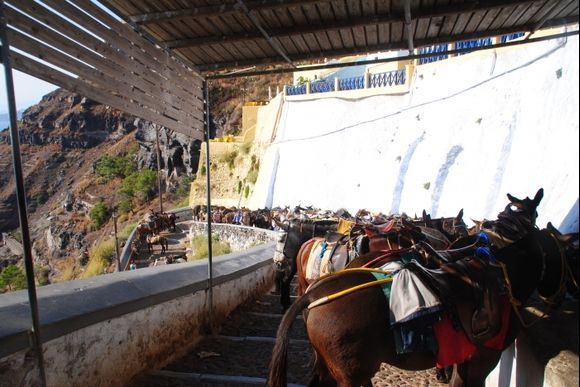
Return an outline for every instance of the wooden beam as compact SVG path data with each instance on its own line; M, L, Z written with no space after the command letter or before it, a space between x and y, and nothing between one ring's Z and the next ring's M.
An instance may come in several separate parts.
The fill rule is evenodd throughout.
M149 13L138 15L133 15L128 18L133 22L139 24L148 24L174 20L212 17L244 12L237 3L228 3L226 4L187 8L167 11ZM330 2L334 0L256 0L247 2L247 7L255 11L271 9L284 8L306 4L313 4Z
M112 76L105 72L83 64L59 52L9 28L7 31L7 35L11 43L11 46L36 57L59 68L75 74L89 83L106 90L112 94L118 95L122 95L127 98L137 101L153 110L169 117L187 126L196 126L196 121L203 121L203 116L199 117L195 117L188 115L183 111L172 106L146 93L137 86L130 84L125 81L116 79Z
M306 34L312 34L321 32L336 31L343 29L353 28L381 24L385 24L397 21L404 21L403 16L389 14L363 18L358 18L329 22L318 25L304 25L274 29L268 31L271 38L289 37ZM262 34L256 31L240 33L225 35L181 39L162 42L165 46L172 49L176 48L193 47L219 43L233 43L263 38Z
M329 22L325 20L325 24L316 25L308 24L269 30L268 35L273 38L289 37L313 33L336 31L343 29L372 26L397 22L405 23L407 30L413 21L460 14L481 12L496 8L502 8L520 4L543 2L545 0L531 0L527 1L505 0L482 3L478 2L465 3L438 7L431 7L423 9L415 9L411 15L410 9L407 18L407 12L400 12L348 19ZM172 49L190 47L199 47L211 44L229 44L260 39L264 36L257 30L246 32L213 36L194 37L170 40L161 43L166 47ZM406 37L413 39L412 31L407 31ZM407 44L413 46L412 41Z
M111 94L83 81L82 79L75 78L44 65L38 62L35 62L24 56L15 52L11 52L10 57L14 68L45 81L62 87L72 92L80 94L100 103L104 104L158 124L167 128L199 140L203 138L202 126L194 127L187 127L174 120L168 118L141 106L133 101L128 100L122 97Z
M77 30L77 34L71 33L70 28L61 28L62 34L56 32L10 8L4 9L10 21L10 25L15 27L32 36L38 36L37 40L27 38L9 27L9 32L10 39L14 39L19 48L33 56L43 56L45 60L72 73L86 76L86 72L92 66L107 75L107 83L113 87L125 84L132 89L136 87L144 92L148 91L153 94L149 96L143 93L132 96L137 99L141 99L143 103L149 103L153 100L159 109L180 118L183 122L188 122L192 119L201 119L202 115L201 111L188 117L186 111L191 111L191 104L187 110L180 108L176 109L168 102L169 98L164 98L159 92L155 77L151 80L147 79L150 72L135 74L131 71L140 71L135 68L135 61L130 58L118 54L89 34ZM50 26L55 21L44 17L43 22ZM41 18L43 12L39 9L35 17ZM191 100L191 95L184 94L185 99ZM76 40L64 38L67 34ZM50 48L53 47L62 52L50 53L56 51ZM68 58L76 58L73 60L64 61ZM100 76L93 80L98 83L97 78L104 78ZM106 58L109 54L113 58ZM44 44L39 42L40 38ZM66 52L69 56L62 53Z
M237 4L240 8L244 12L254 25L260 32L274 51L275 51L287 62L292 66L294 66L291 59L287 55L283 48L278 41L274 40L270 37L268 33L262 26L256 15L253 10L249 9L246 5L243 0L237 0Z
M58 31L56 32L20 13L7 8L5 12L9 16L10 24L42 41L42 38L49 45L62 51L77 59L76 64L80 69L86 68L88 64L98 68L114 78L113 84L121 83L129 83L152 95L159 94L159 85L167 83L166 79L146 68L131 58L112 48L92 35L69 24L61 23L55 19L55 15L42 8L29 7L30 3L23 2L21 4L23 11L31 12L35 19ZM185 105L183 101L191 101L193 95L182 93L182 100L164 95L158 99L160 103L168 108L175 107L184 112L191 110L191 102ZM47 49L50 53L50 48L37 42L35 48L30 48L33 44L31 39L25 43L23 41L24 37L11 30L11 40L17 37L21 44L27 44L29 51L21 47L17 47L34 56L38 54L42 55ZM200 109L196 117L203 117ZM74 67L66 70L75 73ZM59 52L59 56L67 56Z
M310 53L291 55L290 56L294 63L324 58L330 58L351 55L362 55L375 52L406 49L407 45L405 41L399 41L386 44L380 44L372 46L346 48ZM534 25L526 24L528 25L517 26L492 30L478 31L460 36L450 35L431 38L427 38L415 41L415 46L420 47L465 40L469 40L514 33L517 32L528 32ZM271 57L267 58L259 58L242 61L217 63L213 65L199 66L200 71L206 73L212 71L216 71L254 66L279 64L284 63L277 57ZM574 16L553 20L549 23L545 23L545 27L559 26L579 22L579 15Z
M184 121L195 119L199 120L203 118L201 87L201 81L197 81L197 86L190 81L195 78L189 76L185 79L167 65L159 61L139 46L127 40L126 36L118 35L113 27L109 28L98 22L69 3L55 0L43 0L46 4L56 11L50 10L31 0L22 0L12 6L22 12L17 11L10 7L4 7L10 24L43 42L64 52L81 61L78 65L82 68L88 64L115 78L112 84L128 84L148 94L155 99L162 110L179 117ZM157 57L163 60L167 60L168 55L157 46ZM36 55L36 51L30 51L30 55ZM200 79L198 72L195 79Z
M252 77L262 75L268 75L286 73L300 71L306 71L341 68L365 65L372 65L402 61L409 61L422 58L427 58L442 55L438 52L417 54L401 57L384 58L336 63L332 63L313 65L309 65L298 69L292 68L282 67L271 69L251 71L233 72L209 75L207 77L208 80L233 78L244 77ZM487 50L539 42L548 40L564 38L579 35L579 31L576 29L571 31L539 37L528 40L515 40L493 45L469 48L457 49L446 51L450 55Z
M160 47L154 46L158 43L148 40L126 23L120 22L98 7L90 0L69 0L77 6L107 25L116 34L117 38L136 46L141 53L140 56L148 56L155 59L159 63L165 65L181 78L182 87L185 91L191 87L195 87L196 91L196 96L199 91L199 99L203 101L203 78L195 68L187 67L183 62L179 61ZM114 43L117 39L113 39L110 43Z

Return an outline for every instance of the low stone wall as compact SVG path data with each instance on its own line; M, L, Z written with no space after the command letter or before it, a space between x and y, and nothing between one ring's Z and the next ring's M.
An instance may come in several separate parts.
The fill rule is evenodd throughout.
M272 241L276 242L279 233L273 233L272 231L259 228L219 223L212 223L212 235L218 236L220 241L227 242L230 246L233 252L238 251L245 250L251 247L267 243ZM189 228L191 236L200 235L207 235L207 222L190 221Z
M273 283L274 274L272 263L275 246L274 242L239 252L213 258L213 292L208 289L208 265L206 260L126 271L42 287L37 290L40 321L40 334L43 346L47 386L123 386L135 375L149 369L160 368L188 352L204 335L213 330L240 304L270 289ZM0 386L32 386L39 385L35 356L30 346L30 315L27 292L20 291L0 296ZM273 239L278 234L271 231Z

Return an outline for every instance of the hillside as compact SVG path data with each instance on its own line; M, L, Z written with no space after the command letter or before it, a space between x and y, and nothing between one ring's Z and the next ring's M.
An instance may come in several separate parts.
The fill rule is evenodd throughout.
M21 156L25 182L30 230L36 269L45 276L38 282L47 283L75 278L82 275L87 263L87 254L98 244L110 238L113 226L109 211L116 205L119 209L118 228L128 230L140 221L149 210L159 208L156 183L146 198L131 197L129 201L120 190L123 183L123 176L102 177L98 175L98 163L104 155L118 159L130 157L137 170L156 170L155 126L148 122L63 90L59 89L43 97L39 103L25 110L19 123ZM268 100L268 85L273 92L289 80L289 75L268 78L215 81L211 84L212 100L212 135L235 134L239 132L242 104L251 100ZM186 205L190 182L194 180L200 156L200 142L191 140L182 135L160 128L161 165L164 187L164 209ZM0 232L8 233L19 239L17 208L9 130L2 130L0 134ZM106 222L97 230L89 212L102 200L108 211ZM6 247L0 247L0 270L11 262L23 267L22 257L14 254ZM115 270L111 265L107 270Z

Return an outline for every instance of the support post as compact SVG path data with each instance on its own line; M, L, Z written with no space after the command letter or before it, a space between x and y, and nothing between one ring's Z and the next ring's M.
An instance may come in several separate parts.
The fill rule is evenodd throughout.
M363 87L364 89L368 89L370 84L370 74L368 69L365 69L365 71L363 75Z
M206 153L206 176L207 198L207 226L208 248L208 298L210 327L213 329L213 264L212 249L211 208L211 198L210 157L210 120L209 97L209 87L208 82L206 79L204 82L205 106L205 131Z
M120 259L119 248L118 240L117 223L117 209L113 208L112 214L114 227L115 250L116 264L116 271L118 272L122 271Z
M155 124L156 130L156 138L157 160L157 168L158 186L159 196L160 212L163 213L163 201L161 173L161 163L160 165L161 154L159 142L159 126Z
M28 221L24 181L19 143L19 135L17 125L17 113L11 63L9 55L9 47L6 32L6 20L3 10L4 6L4 2L0 0L0 23L1 57L4 67L5 79L10 121L10 134L16 190L18 213L22 237L22 241L27 281L27 287L32 323L30 339L31 339L32 348L36 356L39 375L39 381L41 386L46 387L46 379L42 344L40 334L40 327L38 306L34 270Z

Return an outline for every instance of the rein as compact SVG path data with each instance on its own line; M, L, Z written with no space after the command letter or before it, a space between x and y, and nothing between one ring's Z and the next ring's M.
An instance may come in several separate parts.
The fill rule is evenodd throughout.
M578 285L571 274L571 269L565 258L565 254L558 240L552 232L548 231L549 235L553 238L560 254L562 269L561 268L560 282L558 288L555 293L547 297L540 297L544 303L550 306L556 305L554 301L562 296L566 290L566 278L569 277L578 289ZM546 312L543 313L530 323L525 322L520 312L519 307L522 306L522 302L515 298L513 294L511 283L505 264L499 261L498 264L502 269L510 303L517 317L524 328L529 328L547 316ZM542 258L542 269L540 283L544 278L546 267L546 263L545 259L546 255L540 244L536 241L541 252Z

